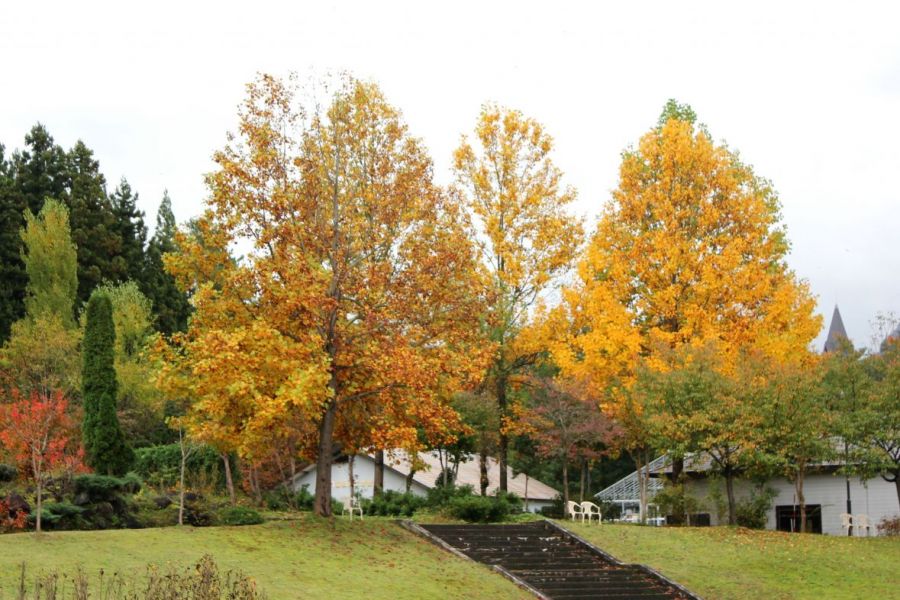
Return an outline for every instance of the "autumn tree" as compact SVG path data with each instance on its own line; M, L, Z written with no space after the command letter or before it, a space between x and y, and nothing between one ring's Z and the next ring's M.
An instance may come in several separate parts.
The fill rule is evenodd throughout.
M98 291L93 294L86 307L83 351L82 384L82 394L84 409L82 432L87 461L90 467L100 473L111 475L123 475L133 462L133 452L126 442L117 418L117 395L118 385L115 367L115 331L111 300L104 292Z
M521 408L521 414L517 421L517 426L524 429L536 441L538 453L542 456L560 461L562 466L563 500L565 506L569 499L569 463L585 451L593 452L598 445L612 445L619 432L615 424L602 413L598 401L588 395L584 384L556 379L542 378L532 380L535 387L531 406Z
M474 252L467 240L464 218L432 182L430 158L374 84L344 80L325 107L300 104L289 85L266 75L248 86L248 96L241 109L238 132L216 156L218 170L209 176L210 198L207 212L196 224L198 235L178 238L179 251L166 260L184 290L192 287L195 310L186 334L172 336L160 382L165 388L181 390L195 401L187 417L191 433L199 439L227 439L243 456L256 456L274 435L293 435L299 440L297 451L317 464L315 512L331 516L331 468L336 440L356 448L418 448L418 430L440 429L440 423L455 416L446 400L481 368L473 323L482 312L474 290L480 289ZM241 261L222 260L229 247L241 239L251 248Z
M68 413L68 402L59 390L46 396L34 389L28 396L22 396L17 390L13 390L11 402L0 406L1 423L0 441L16 462L34 480L36 488L35 524L37 533L42 530L42 506L44 486L48 474L62 468L73 470L79 468L81 461L81 451L73 434L75 429L74 423Z
M550 353L565 373L588 377L599 393L618 380L628 389L639 356L650 369L664 370L667 353L684 345L715 342L723 358L725 372L733 368L742 351L751 350L786 362L803 353L820 328L820 319L814 315L815 302L807 286L787 267L788 244L775 189L725 145L716 144L690 108L670 100L657 123L636 146L623 152L619 183L604 209L578 270L578 279L564 295L564 325L554 328L567 334ZM614 412L628 406L639 411L641 402L625 402L605 395ZM617 415L620 421L641 424L641 414ZM675 460L676 478L681 469L681 460Z
M487 105L481 111L472 142L464 138L453 159L458 193L476 224L475 244L489 273L488 287L489 309L485 323L487 337L494 343L495 350L485 381L495 396L501 419L499 436L500 490L507 491L509 395L511 381L537 362L542 347L523 343L520 334L531 322L532 308L544 292L550 290L571 266L582 238L582 227L579 220L566 212L576 196L575 191L562 185L562 174L552 161L553 140L541 124L518 111Z

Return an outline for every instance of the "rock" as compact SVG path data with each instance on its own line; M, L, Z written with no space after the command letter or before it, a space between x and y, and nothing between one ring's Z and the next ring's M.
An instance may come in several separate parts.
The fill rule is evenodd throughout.
M112 517L116 512L112 504L108 502L100 502L93 505L93 512L104 519L108 519Z
M86 491L83 491L74 496L73 503L77 506L86 506L91 503L90 496Z

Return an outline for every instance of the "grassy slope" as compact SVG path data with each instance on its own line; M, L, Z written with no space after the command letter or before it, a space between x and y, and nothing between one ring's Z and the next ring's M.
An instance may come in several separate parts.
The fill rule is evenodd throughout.
M725 528L661 528L620 525L587 525L564 523L575 532L623 561L647 564L709 600L724 599L747 600L774 599L850 599L875 598L883 600L900 598L900 538L847 538Z
M146 563L188 565L207 553L214 555L222 570L239 569L254 577L272 600L315 598L526 598L526 594L505 579L482 566L456 558L387 520L367 519L362 523L337 519L333 524L306 516L302 520L243 527L183 528L47 533L37 540L33 534L0 535L0 588L8 595L17 579L18 566L24 559L30 572L53 569L68 570L80 563L91 576L102 567L108 572L142 572Z

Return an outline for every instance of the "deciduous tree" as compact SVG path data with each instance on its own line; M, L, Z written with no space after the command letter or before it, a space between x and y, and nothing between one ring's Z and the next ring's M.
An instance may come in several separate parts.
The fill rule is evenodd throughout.
M299 106L289 86L265 75L251 85L240 115L239 131L216 157L219 168L207 180L211 191L208 211L196 226L197 235L178 238L178 252L166 261L184 289L192 288L195 311L186 334L173 337L160 383L182 389L194 402L188 417L192 434L205 441L210 437L229 440L243 455L253 456L274 433L296 426L313 428L297 431L299 452L317 461L316 513L331 515L331 465L336 441L347 435L362 436L348 441L348 447L418 449L417 428L438 429L441 421L456 417L445 399L480 368L473 323L482 312L474 289L480 289L473 249L467 241L464 219L431 181L431 160L375 85L348 79L334 92L326 108ZM228 246L241 239L252 247L241 261L226 260Z
M29 396L22 396L17 390L13 390L11 403L0 405L0 424L0 441L23 471L33 478L36 488L35 524L37 533L42 529L42 502L46 475L59 469L76 470L81 466L82 453L73 434L75 429L74 423L68 413L68 403L60 391L45 396L35 390Z
M582 228L580 221L566 211L576 196L574 189L562 186L562 174L551 159L553 140L540 123L518 112L487 104L481 111L472 142L465 138L453 156L458 191L477 226L475 240L482 262L489 270L488 293L490 307L485 324L487 336L496 347L486 380L497 400L501 421L499 440L500 490L507 491L509 391L511 381L535 363L543 348L520 343L519 333L530 324L532 308L542 293L548 291L571 266L581 242Z

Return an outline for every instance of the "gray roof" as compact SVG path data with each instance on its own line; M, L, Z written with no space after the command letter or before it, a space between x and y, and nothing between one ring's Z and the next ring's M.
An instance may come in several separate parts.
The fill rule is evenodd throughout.
M824 347L824 352L832 352L839 349L843 340L849 340L841 316L838 306L836 305L834 310L829 329L827 338Z

